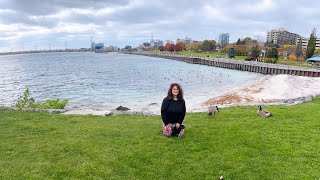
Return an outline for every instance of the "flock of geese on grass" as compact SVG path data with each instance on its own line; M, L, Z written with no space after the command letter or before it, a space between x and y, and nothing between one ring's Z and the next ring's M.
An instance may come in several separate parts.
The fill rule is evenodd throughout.
M273 113L271 113L267 111L262 110L262 106L260 104L258 107L259 109L257 111L257 115L261 116L259 117L267 118L273 115L271 114ZM219 110L218 106L209 106L208 111L208 115L210 116L214 115L213 116L217 113L219 112Z

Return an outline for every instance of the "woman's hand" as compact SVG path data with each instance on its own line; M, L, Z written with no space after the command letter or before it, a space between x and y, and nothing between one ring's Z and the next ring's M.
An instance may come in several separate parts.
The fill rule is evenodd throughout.
M175 125L176 129L179 129L180 125L181 124L177 123Z

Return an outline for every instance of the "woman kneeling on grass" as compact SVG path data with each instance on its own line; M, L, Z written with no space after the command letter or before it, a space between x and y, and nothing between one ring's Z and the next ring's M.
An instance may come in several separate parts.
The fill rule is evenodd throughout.
M176 83L172 83L169 88L167 97L163 100L161 109L161 113L163 124L163 134L168 137L172 135L176 135L178 137L182 137L184 134L185 125L182 125L186 113L186 109L185 102L183 98L183 91L180 85Z

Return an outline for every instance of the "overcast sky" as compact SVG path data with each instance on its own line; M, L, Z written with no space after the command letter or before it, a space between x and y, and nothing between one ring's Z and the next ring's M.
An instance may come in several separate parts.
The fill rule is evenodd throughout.
M90 36L96 42L102 42L106 45L115 45L121 47L128 45L135 46L150 41L152 32L155 39L176 41L177 38L190 37L195 40L213 39L217 41L219 33L229 33L231 43L246 36L266 40L266 32L273 29L284 28L291 32L308 37L315 26L320 33L320 1L316 0L194 0L78 0L0 0L0 51L14 51L36 49L50 49L64 48L66 43L67 48L90 47Z

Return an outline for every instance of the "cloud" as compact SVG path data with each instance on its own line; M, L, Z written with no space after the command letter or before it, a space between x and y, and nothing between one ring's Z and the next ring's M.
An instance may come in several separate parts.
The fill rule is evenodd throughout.
M160 1L152 0L108 0L104 1L94 0L74 0L70 1L60 0L0 0L0 51L8 46L16 46L17 43L36 42L41 46L40 42L52 42L52 48L57 40L60 47L62 41L67 40L70 47L89 47L90 35L96 41L120 46L131 45L138 45L145 41L149 41L153 32L155 38L174 41L178 38L190 37L197 40L210 39L217 39L218 35L225 32L230 33L230 41L236 41L239 37L252 36L265 37L267 31L282 27L291 32L297 33L303 36L308 36L313 28L320 29L320 11L316 8L320 7L320 2L308 0L279 0L244 0L240 1L226 0L204 0L200 1L194 0L164 0Z
M3 3L7 7L10 9L14 9L20 12L23 12L29 15L48 15L53 14L60 11L64 9L76 8L83 9L98 9L101 7L106 7L110 6L111 7L117 5L123 5L128 3L130 1L126 0L120 0L114 1L108 0L104 1L94 0L73 0L69 1L61 0L14 0L8 0L7 3Z
M255 14L259 14L266 13L273 10L277 7L275 2L273 1L275 0L264 0L260 1L257 1L253 3L246 3L240 6L239 8L245 12L247 12Z

